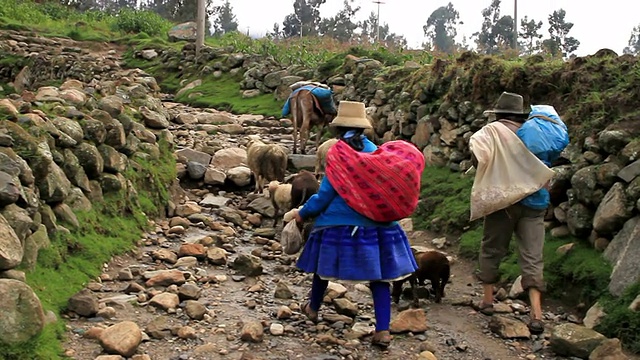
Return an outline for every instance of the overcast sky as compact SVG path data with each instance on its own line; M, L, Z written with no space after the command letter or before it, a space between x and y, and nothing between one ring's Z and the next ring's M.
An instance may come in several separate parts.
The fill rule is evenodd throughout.
M544 36L548 36L547 18L550 13L561 8L567 12L566 20L575 24L569 35L576 37L581 43L576 53L580 56L591 54L602 48L609 48L621 54L623 48L627 45L632 29L640 23L640 4L634 0L608 0L604 1L586 0L519 0L518 5L518 18L522 19L526 15L538 21L542 20L545 24L542 29ZM446 6L449 1L443 0L382 0L385 4L380 5L380 17L382 23L388 23L392 32L404 35L407 39L410 47L419 47L425 39L422 28L431 13L440 6ZM274 22L281 23L286 15L293 12L293 0L230 0L242 31L249 30L252 35L260 36L272 30ZM482 20L481 10L490 4L491 0L450 0L460 14L460 20L465 23L459 26L458 34L461 39L463 35L469 36L480 29ZM322 17L333 15L343 7L343 0L328 0L320 7ZM360 5L361 9L358 15L358 21L367 18L371 11L377 11L377 5L370 0L355 0L355 4ZM514 0L502 0L501 15L509 14L513 16Z

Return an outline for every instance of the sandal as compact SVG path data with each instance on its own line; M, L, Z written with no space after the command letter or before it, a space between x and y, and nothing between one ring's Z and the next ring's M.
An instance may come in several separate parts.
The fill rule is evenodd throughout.
M310 306L310 302L306 302L303 306L302 308L302 312L306 315L308 319L315 323L316 322L318 321L318 313L317 311L313 311Z
M494 313L494 308L493 304L489 304L482 302L484 301L479 301L478 303L474 303L472 306L473 309L487 316L492 316Z
M377 346L383 349L384 349L388 348L392 339L392 338L389 331L385 330L386 331L377 331L373 336L371 343L372 345Z
M543 333L545 329L544 323L542 320L538 319L532 319L527 325L531 333L535 335L538 335Z

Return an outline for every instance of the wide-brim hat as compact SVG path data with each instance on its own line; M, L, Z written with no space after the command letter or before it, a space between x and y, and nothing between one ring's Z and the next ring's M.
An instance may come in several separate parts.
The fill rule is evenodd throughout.
M504 114L525 115L530 112L524 110L524 104L523 97L519 94L507 92L503 92L498 99L493 109L487 110L483 112L483 115L486 116L490 114Z
M337 116L334 119L330 124L330 126L337 127L344 127L368 129L372 128L371 122L368 120L364 103L360 102L346 101L340 101L338 108Z

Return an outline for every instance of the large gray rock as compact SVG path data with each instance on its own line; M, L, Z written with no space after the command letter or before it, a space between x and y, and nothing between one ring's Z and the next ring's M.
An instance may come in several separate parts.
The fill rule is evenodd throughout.
M206 165L200 163L194 162L188 162L187 165L187 171L190 178L194 180L199 180L203 178L207 170L207 169Z
M65 203L74 211L80 211L87 212L92 209L92 204L90 200L86 197L84 193L80 188L75 187L71 189L68 197L65 199Z
M25 342L41 332L45 323L45 319L41 303L38 297L28 285L20 281L9 279L0 279L0 315L0 344L11 345L19 344Z
M63 117L57 117L53 119L54 125L62 132L70 137L77 143L81 142L84 137L84 132L82 126L76 121Z
M50 246L50 239L49 239L46 226L42 224L40 224L37 231L30 235L25 241L24 250L24 254L21 265L28 270L34 270L36 265L38 254L41 249L46 248Z
M593 229L600 235L608 235L613 233L619 229L632 215L633 205L628 199L625 193L625 186L620 182L613 185L607 193L602 201L599 205L593 219Z
M0 207L15 203L20 197L20 185L18 177L10 175L4 171L0 171Z
M576 324L568 323L555 326L550 339L550 345L552 350L557 354L563 356L571 356L583 359L588 359L591 352L599 346L602 342L606 340L605 336L591 329Z
M188 148L184 148L176 151L175 154L179 159L182 157L186 159L186 162L196 162L205 165L209 165L210 161L211 163L212 156L206 153Z
M237 186L241 187L248 186L251 181L251 175L252 175L251 171L248 167L244 166L239 166L232 168L227 171L227 178L233 183Z
M622 169L618 174L618 176L622 179L627 182L631 182L636 177L640 176L640 160L636 160L636 161Z
M83 168L87 176L91 179L97 179L104 170L104 161L97 148L89 143L84 142L75 149L74 154L77 158L80 164Z
M72 296L68 301L67 309L81 316L90 317L94 315L98 312L99 308L99 303L97 298L91 291L87 289L83 289L77 293Z
M247 153L245 149L234 147L223 149L216 151L211 160L211 164L214 168L225 171L243 165L247 165Z
M90 192L91 190L89 179L75 154L69 149L64 149L63 153L64 157L64 163L62 164L62 168L66 176L70 181L74 185L78 187L87 192Z
M216 169L210 166L206 169L206 171L204 177L204 183L208 185L223 185L225 182L226 178L226 174L224 171Z
M588 205L594 205L593 193L597 186L597 166L588 166L579 170L572 176L571 181L572 189L577 199L581 202Z
M153 129L167 129L170 125L169 121L165 115L158 112L151 110L146 107L142 106L140 109L140 114L142 115L145 125Z
M0 215L0 270L9 270L19 265L22 260L24 252L21 242L17 235L4 216Z
M572 235L580 237L588 236L591 233L593 224L593 217L594 215L591 209L581 203L577 203L570 207L567 213L567 225Z
M68 195L72 185L66 176L64 172L56 163L52 162L49 166L48 176L44 178L39 179L38 184L38 188L40 192L40 198L47 203L63 202Z
M118 96L113 95L109 95L99 100L98 105L100 109L109 113L112 117L116 117L120 115L124 111L123 100Z
M612 339L608 339L602 342L589 356L589 360L627 360L630 358L627 357L622 349L622 345L619 339L614 338Z
M34 226L34 222L29 213L28 210L21 207L15 204L11 204L4 207L0 212L5 219L13 229L22 243L35 227Z
M200 205L205 207L220 208L224 207L229 203L231 199L223 196L217 196L213 194L209 193L204 198L199 204Z
M640 217L636 216L625 223L623 227L616 235L606 249L603 256L613 265L613 271L611 275L611 280L608 287L610 292L616 296L620 296L626 288L640 280Z
M271 200L265 197L258 197L254 200L248 204L248 209L256 212L264 216L272 218L275 216L275 209L272 204Z
M235 269L238 274L248 276L257 276L261 275L263 271L263 267L260 258L250 254L239 254L232 264L233 269Z
M175 26L168 31L168 36L171 41L196 41L197 24L194 22L187 22L185 23L179 24Z
M314 170L316 161L316 155L291 154L289 154L288 157L289 166L293 167L295 169L300 170L305 169L310 170Z
M124 172L128 164L128 160L126 156L118 151L112 147L108 145L102 145L98 146L98 150L103 160L104 166L104 171L112 173L119 173Z
M130 321L123 321L123 322L110 326L100 334L99 339L100 344L107 353L120 355L125 357L129 357L133 356L142 340L142 333L137 324Z

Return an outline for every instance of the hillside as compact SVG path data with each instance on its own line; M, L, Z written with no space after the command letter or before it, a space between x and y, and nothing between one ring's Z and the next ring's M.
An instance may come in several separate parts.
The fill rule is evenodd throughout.
M473 258L478 252L480 236L479 223L469 223L468 200L473 176L461 174L470 168L468 138L486 123L481 112L491 106L502 90L523 94L526 104L553 104L570 128L571 144L554 168L558 175L552 185L552 206L546 219L549 235L545 251L546 273L551 295L585 311L597 302L608 312L595 329L610 337L619 337L630 350L640 353L640 316L629 304L636 303L640 285L640 168L640 113L635 105L639 103L640 62L637 58L603 49L594 55L565 61L537 56L514 59L498 56L483 56L470 52L444 59L421 53L393 53L380 48L347 47L317 39L306 39L281 43L248 39L238 34L209 40L198 58L193 44L185 41L170 42L166 34L172 25L151 14L132 12L118 18L97 14L79 14L53 7L43 10L26 3L0 0L0 12L0 94L17 101L24 90L35 90L43 86L59 86L71 78L88 84L103 96L115 91L123 78L136 106L141 104L161 113L160 97L196 107L214 108L240 114L258 114L278 118L290 90L288 86L298 80L319 80L332 86L338 100L365 101L380 140L407 139L421 148L429 165L423 177L423 198L414 219L416 227L459 237L460 254ZM109 255L125 251L137 240L134 235L104 250L81 233L108 237L118 236L99 225L102 211L120 227L134 234L143 230L145 221L124 222L115 209L129 198L107 198L105 204L77 219L84 224L75 235L58 239L61 251L36 259L51 271L66 259L66 247L95 254ZM143 200L138 204L129 204L132 214L163 215L169 195L154 182L145 189L146 180L133 170L122 175L133 184ZM141 152L157 156L135 154L144 158L139 169L166 183L175 177L169 144L160 141L152 148L143 146ZM19 115L34 113L30 107L12 108L7 101L0 100L3 128L7 127L13 140L26 138L19 153L36 171L40 154L32 140L11 124ZM60 311L70 294L70 289L53 295L40 293L48 310ZM514 281L518 273L515 254L501 267L505 284ZM114 116L125 115L140 123L145 118L126 103ZM36 289L51 280L42 271L28 277L28 283ZM37 110L55 117L58 110L36 96ZM147 74L119 72L117 53L124 56L123 67L143 69ZM100 108L109 110L108 104L87 102L81 110L91 114ZM77 278L78 284L99 273L101 262ZM50 330L44 341L52 341L61 328ZM68 268L75 277L82 262ZM167 135L158 129L152 129L159 140ZM140 129L134 136L143 139L149 134ZM34 175L43 180L48 173Z

